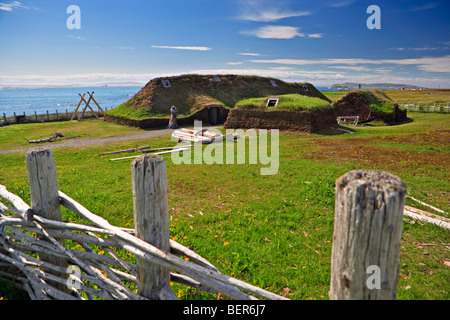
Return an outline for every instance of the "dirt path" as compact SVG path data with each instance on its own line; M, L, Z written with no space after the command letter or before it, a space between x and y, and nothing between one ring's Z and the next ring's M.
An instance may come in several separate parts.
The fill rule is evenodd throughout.
M0 154L6 154L20 152L26 152L31 149L34 149L39 147L43 147L51 149L61 148L68 147L80 147L98 144L107 144L111 142L123 141L138 140L145 139L173 133L173 129L162 129L160 130L153 130L137 134L128 135L124 136L115 136L100 138L82 139L76 138L55 144L53 143L48 143L34 144L29 147L5 150L0 150ZM201 128L206 129L220 128L222 126L204 126Z

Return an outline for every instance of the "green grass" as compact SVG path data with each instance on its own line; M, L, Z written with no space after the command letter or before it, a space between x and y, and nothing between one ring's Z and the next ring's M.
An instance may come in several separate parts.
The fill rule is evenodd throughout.
M236 108L243 108L247 109L252 108L262 109L267 111L276 110L296 111L307 110L314 110L318 111L323 110L330 107L329 102L319 98L314 97L310 97L298 94L287 94L278 96L279 97L279 101L276 106L272 107L266 107L268 97L260 98L251 98L242 100L236 103Z
M174 165L170 155L165 155L169 190L170 233L172 238L193 249L214 264L221 272L279 294L289 287L288 299L328 299L334 215L334 183L338 177L353 169L384 170L397 175L408 185L408 194L449 212L448 191L450 187L448 165L449 154L448 135L450 115L436 114L411 114L412 122L393 126L353 128L354 134L329 135L282 133L280 137L280 166L277 175L260 176L261 164L190 164ZM60 148L53 151L57 168L59 188L93 212L107 219L118 227L133 227L133 204L131 186L131 160L109 162L118 155L99 157L98 153L146 145L161 147L175 145L168 135L141 141L119 142L76 149ZM450 299L449 267L442 262L448 258L448 249L443 244L450 243L450 232L445 229L404 218L397 299ZM0 183L29 203L29 191L24 153L0 154ZM217 295L200 293L175 283L172 290L183 299L217 299ZM64 220L81 221L75 214L63 208ZM101 122L93 120L90 124L94 132ZM428 210L407 199L407 204ZM39 127L35 127L35 134L42 135ZM114 127L109 134L121 128ZM8 293L2 293L7 300Z
M334 103L335 102L341 98L350 91L338 90L340 91L322 91L322 93Z
M89 138L95 138L126 135L141 132L143 131L137 128L117 125L112 123L108 123L101 120L91 119L87 119L82 121L67 121L40 123L20 124L15 124L1 127L0 132L0 150L4 150L16 148L21 148L33 146L37 146L29 143L25 138L29 140L37 140L46 137L53 136L57 132L64 134L69 138L78 138L82 139ZM53 144L68 140L61 140L58 142L51 143Z
M170 117L166 114L158 114L154 112L152 112L147 108L141 107L143 108L136 109L132 107L130 107L125 103L123 103L118 106L114 108L107 111L106 113L109 115L118 117L122 117L128 119L134 119L157 118L167 118Z
M394 106L390 104L372 104L369 106L372 111L377 113L390 114L394 111Z
M435 103L441 103L445 105L450 102L450 89L426 89L424 90L385 90L384 92L390 97L398 103L419 103L423 104L427 103L431 105Z

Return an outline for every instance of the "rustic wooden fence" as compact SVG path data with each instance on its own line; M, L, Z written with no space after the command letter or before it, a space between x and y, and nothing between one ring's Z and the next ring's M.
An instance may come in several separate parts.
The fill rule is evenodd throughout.
M407 109L409 111L433 112L435 112L450 113L450 103L444 104L446 103L441 103L437 104L437 103L432 104L424 103L402 103L400 106Z
M15 285L27 291L31 299L177 299L170 287L170 281L181 283L207 292L220 293L232 299L286 299L280 296L221 273L209 262L191 250L169 238L168 202L165 160L160 156L148 154L140 156L131 163L135 229L119 228L110 224L107 220L94 214L58 189L56 170L52 152L46 148L27 152L26 159L30 189L31 206L0 184L0 247L0 277L11 280ZM397 285L402 218L406 187L400 179L387 173L374 171L353 171L336 180L336 212L332 253L330 299L395 299ZM62 221L61 205L76 213L89 223L73 223ZM379 271L377 281L368 286L367 269L375 266ZM136 263L132 263L131 257L135 257ZM190 262L179 257L188 257Z
M48 122L61 121L68 121L72 119L72 117L76 117L82 114L82 111L70 111L67 110L60 112L57 110L53 113L49 113L47 109L46 114L39 114L35 111L31 114L27 114L24 112L21 114L17 114L14 112L12 116L7 116L4 112L0 119L0 124L34 123ZM91 111L85 111L83 118L103 117L104 113L103 112L90 110ZM107 108L104 109L107 111Z

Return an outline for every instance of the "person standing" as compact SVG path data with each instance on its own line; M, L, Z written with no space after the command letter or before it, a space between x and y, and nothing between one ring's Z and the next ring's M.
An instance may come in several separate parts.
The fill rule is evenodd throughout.
M178 128L177 123L176 112L177 114L178 110L175 106L172 106L170 109L171 114L168 126L168 128L175 129L177 129Z

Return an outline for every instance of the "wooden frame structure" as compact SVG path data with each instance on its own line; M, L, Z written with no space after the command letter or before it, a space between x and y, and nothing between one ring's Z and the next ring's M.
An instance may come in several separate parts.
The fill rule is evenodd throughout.
M339 125L343 122L346 124L347 124L351 121L353 121L353 126L357 126L359 121L359 116L340 116L336 118Z
M71 122L76 116L78 111L83 101L85 104L85 106L82 111L77 121L81 121L83 118L87 108L89 108L98 120L99 118L96 111L95 112L89 104L93 101L101 112L104 114L103 110L99 105L93 96L94 92L95 91L91 92L93 93L87 92L89 98L87 102L86 101L83 97L87 94L83 92L83 95L79 94L81 98L79 103L78 103L77 107L72 115L71 120L70 118Z

